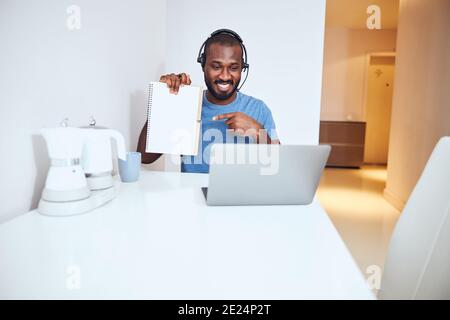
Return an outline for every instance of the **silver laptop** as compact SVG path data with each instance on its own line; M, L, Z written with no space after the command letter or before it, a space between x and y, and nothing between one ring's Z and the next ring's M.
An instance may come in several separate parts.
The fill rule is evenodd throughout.
M212 206L225 205L302 205L312 203L321 176L329 155L331 147L327 145L275 145L253 144L214 144L211 148L209 181L208 188L202 188L207 204Z

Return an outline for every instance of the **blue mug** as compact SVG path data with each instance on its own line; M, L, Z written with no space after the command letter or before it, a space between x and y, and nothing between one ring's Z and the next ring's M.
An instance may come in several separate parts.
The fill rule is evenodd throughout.
M126 161L122 160L123 159L118 159L119 168L119 172L122 182L134 182L138 181L140 172L141 162L141 153L137 152L127 152L126 157Z

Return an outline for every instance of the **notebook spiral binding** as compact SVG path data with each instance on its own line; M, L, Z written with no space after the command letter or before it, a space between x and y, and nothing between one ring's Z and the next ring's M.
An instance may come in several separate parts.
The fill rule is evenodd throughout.
M149 136L149 129L151 118L152 99L153 97L153 84L149 84L149 93L148 98L147 115L147 120L148 118L147 127L147 144L148 146Z

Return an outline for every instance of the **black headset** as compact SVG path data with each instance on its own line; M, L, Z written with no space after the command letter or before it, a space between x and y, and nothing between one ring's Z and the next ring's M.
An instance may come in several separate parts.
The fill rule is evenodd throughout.
M220 29L215 31L205 40L200 48L197 59L197 62L201 64L202 68L204 68L206 62L206 58L204 50L209 40L215 36L223 34L228 35L236 39L239 43L242 49L243 55L242 60L243 58L243 66L242 71L246 70L246 75L244 80L240 87L239 86L238 91L242 87L246 80L248 75L249 66L247 58L247 51L245 45L244 45L241 37L235 32L229 29Z

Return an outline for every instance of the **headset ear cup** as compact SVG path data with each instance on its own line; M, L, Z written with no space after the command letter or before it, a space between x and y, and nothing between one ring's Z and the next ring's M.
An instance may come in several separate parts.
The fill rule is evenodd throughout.
M201 64L202 69L204 68L205 64L205 60L204 53L202 53L198 59L197 61Z

